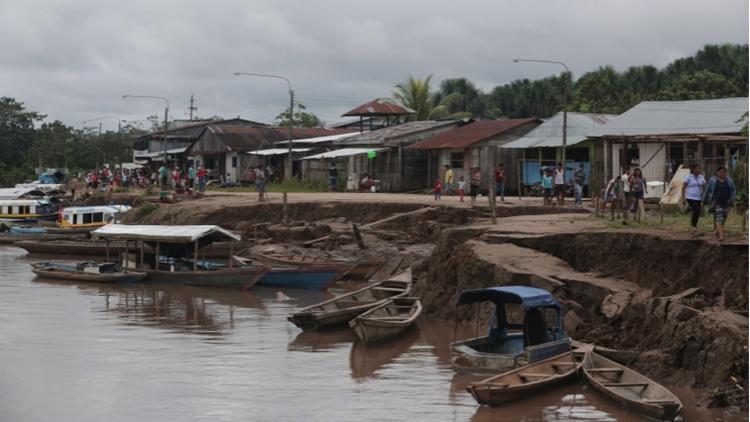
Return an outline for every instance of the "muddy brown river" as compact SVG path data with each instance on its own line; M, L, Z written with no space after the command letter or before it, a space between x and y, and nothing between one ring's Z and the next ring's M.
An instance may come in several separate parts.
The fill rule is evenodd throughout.
M465 390L466 384L482 378L455 374L451 369L448 346L453 334L452 325L425 320L398 340L369 348L359 343L349 330L304 334L285 319L290 310L327 298L324 293L300 290L284 290L289 299L278 299L276 290L258 288L245 292L148 284L113 286L62 283L34 277L24 250L0 246L0 421L485 421L636 421L642 419L584 387L575 384L501 408L480 408ZM720 414L694 408L690 391L678 391L686 404L686 420L714 420Z

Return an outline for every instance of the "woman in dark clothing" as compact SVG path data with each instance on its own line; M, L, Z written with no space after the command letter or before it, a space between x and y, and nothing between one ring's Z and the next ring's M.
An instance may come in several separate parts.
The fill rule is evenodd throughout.
M736 193L736 187L732 179L726 173L726 168L722 166L717 170L716 175L710 179L706 192L703 199L704 203L709 204L709 212L714 213L715 233L720 243L725 239L724 229L724 225L730 209L733 204Z

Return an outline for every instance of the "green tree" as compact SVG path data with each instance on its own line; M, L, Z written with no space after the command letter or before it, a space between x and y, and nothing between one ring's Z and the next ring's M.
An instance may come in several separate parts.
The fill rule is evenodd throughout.
M35 122L41 121L45 116L36 112L26 110L23 103L9 97L1 97L0 102L0 152L0 185L10 185L33 175L32 168L28 166L25 159L28 151L31 147L35 136Z
M432 97L433 109L433 116L461 118L465 117L480 116L486 114L486 105L484 95L474 84L474 83L463 77L446 79L441 82L438 91L434 93Z
M397 84L393 93L393 97L405 107L412 109L416 112L408 116L408 120L413 121L428 120L433 118L433 107L431 97L431 84L432 74L423 79L415 78L410 74L407 81Z
M296 103L297 110L294 114L294 126L299 127L306 127L310 128L315 127L323 127L324 123L314 113L303 111L307 109L303 103ZM289 126L289 108L288 108L275 118L275 123L279 126Z
M706 70L701 70L694 73L682 75L670 85L659 92L657 98L661 100L689 100L718 98L735 96L738 90L734 83L722 75Z

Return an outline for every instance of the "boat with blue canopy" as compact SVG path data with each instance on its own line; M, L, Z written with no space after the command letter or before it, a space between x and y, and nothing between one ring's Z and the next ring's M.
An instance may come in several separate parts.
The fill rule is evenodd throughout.
M570 350L570 339L564 331L560 305L554 296L546 290L526 286L510 285L506 286L467 290L461 293L456 306L475 304L479 309L481 302L494 302L495 308L492 316L488 335L454 342L450 345L454 355L453 362L454 369L461 371L493 371L500 372L562 354Z

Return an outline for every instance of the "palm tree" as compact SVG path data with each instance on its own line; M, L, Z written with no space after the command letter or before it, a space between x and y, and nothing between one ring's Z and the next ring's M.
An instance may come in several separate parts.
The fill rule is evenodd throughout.
M402 105L415 111L416 112L408 117L410 121L428 120L432 117L433 107L431 101L431 89L430 84L432 75L428 75L426 78L422 79L415 78L409 74L408 81L395 85L396 90L393 93L393 97L401 103Z

